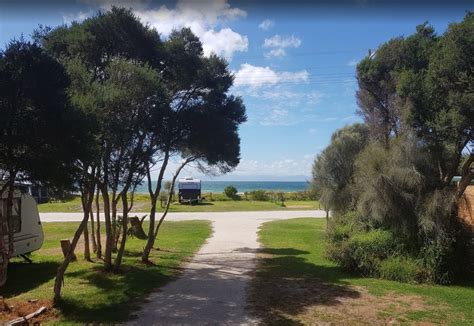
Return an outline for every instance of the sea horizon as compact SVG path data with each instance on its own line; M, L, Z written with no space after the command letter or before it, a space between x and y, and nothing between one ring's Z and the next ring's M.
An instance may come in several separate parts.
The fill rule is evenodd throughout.
M303 191L309 189L309 181L213 181L201 180L201 190L203 193L214 192L219 193L223 192L225 187L231 185L235 187L239 193L247 192L256 190L277 191L290 192ZM147 193L147 181L137 187L136 192L139 193ZM156 180L152 181L153 185L156 185Z

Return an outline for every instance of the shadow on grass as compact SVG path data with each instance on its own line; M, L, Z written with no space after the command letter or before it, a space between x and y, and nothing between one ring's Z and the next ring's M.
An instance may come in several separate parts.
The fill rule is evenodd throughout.
M64 296L59 303L58 306L67 321L82 323L109 323L122 322L128 318L130 312L137 309L144 299L150 292L171 279L171 275L160 272L162 266L128 266L127 264L119 274L106 273L96 269L91 272L69 273L68 277L79 277L94 285L101 294L102 299L100 302L94 299L94 293L84 297L78 296ZM107 298L103 298L105 292Z
M59 263L51 261L37 262L29 263L13 261L9 263L8 270L8 279L6 285L1 290L1 295L6 298L10 298L29 291L49 281L55 277L58 266L59 268Z
M188 203L182 202L184 203L180 203L179 205L184 206L213 206L214 204L215 203L209 202L195 202L191 204L192 203Z
M360 293L342 282L338 277L346 276L339 267L321 266L310 263L300 256L308 252L292 248L267 248L260 251L265 255L260 256L256 275L252 281L249 293L248 308L252 313L259 317L264 324L273 324L296 325L300 323L290 318L304 312L309 306L337 306L342 298L360 298ZM269 258L265 254L272 254Z

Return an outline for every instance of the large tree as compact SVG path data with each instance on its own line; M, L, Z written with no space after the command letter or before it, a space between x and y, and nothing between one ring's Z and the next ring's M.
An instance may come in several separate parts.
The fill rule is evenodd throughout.
M117 237L117 204L121 197L117 190L125 175L121 166L131 152L123 152L124 147L136 145L138 129L130 126L138 120L129 118L129 114L134 115L132 108L144 108L143 100L150 102L148 98L160 100L158 95L148 92L155 85L147 83L142 92L139 88L130 87L130 91L134 90L136 97L132 98L125 87L118 85L124 81L134 82L133 78L142 78L137 76L138 71L132 71L132 77L128 78L126 69L132 69L131 65L142 66L146 64L152 69L163 70L163 50L159 35L155 30L143 25L137 17L129 10L114 7L111 11L100 13L80 23L73 23L69 26L61 26L40 36L45 48L68 67L73 66L75 71L72 90L82 104L83 109L91 115L98 125L96 136L98 148L96 161L91 163L97 185L100 190L104 203L106 239L104 257L105 270L112 270L112 253ZM139 165L132 163L127 168L141 169ZM131 171L128 175L135 175L132 179L137 180L135 171ZM136 68L143 73L148 68ZM128 123L126 130L120 130ZM160 91L157 86L155 93Z
M155 225L157 202L163 179L169 160L174 156L180 157L184 160L174 175L174 181L184 166L192 162L197 163L201 169L216 168L223 173L228 172L238 164L240 159L240 140L238 136L238 126L246 120L245 109L241 99L228 94L233 82L233 78L226 61L213 55L207 58L203 56L202 45L200 41L188 28L173 32L165 45L167 55L163 75L164 86L166 85L169 101L166 107L156 113L157 117L152 120L155 125L154 133L155 141L151 143L151 150L154 158L149 162L147 176L151 203L150 220L147 244L144 249L141 261L148 262L150 253L162 222L166 215L169 204L167 206L158 223ZM150 168L156 164L160 166L156 186L152 188Z
M5 50L0 53L0 135L0 198L3 198L6 190L7 207L6 215L1 216L0 239L0 250L2 254L2 274L0 284L6 281L6 267L9 256L13 250L13 231L11 217L12 200L15 183L26 180L53 186L72 186L75 171L74 164L77 158L87 154L87 132L82 116L70 106L67 91L69 84L69 78L63 66L44 52L38 44L20 40L10 42ZM8 249L4 243L5 235L9 242Z
M387 147L390 138L403 133L407 129L405 118L406 114L403 109L402 101L398 92L399 83L406 71L424 74L428 66L430 55L437 40L436 36L432 27L427 23L417 26L416 33L406 38L400 37L392 39L380 46L375 52L371 53L358 64L357 69L358 90L356 94L359 107L359 112L370 129L371 138L381 142Z

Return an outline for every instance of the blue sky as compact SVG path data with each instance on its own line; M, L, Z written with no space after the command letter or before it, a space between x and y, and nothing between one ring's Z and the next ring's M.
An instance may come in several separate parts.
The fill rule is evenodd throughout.
M142 20L157 29L165 38L173 28L188 26L203 40L205 53L215 52L226 57L236 77L232 92L243 97L249 120L240 128L242 161L236 170L228 175L218 177L200 176L211 180L306 180L310 175L313 158L328 144L331 134L340 127L361 120L356 114L357 107L354 95L356 90L355 65L367 52L391 38L412 34L417 24L429 21L441 35L450 23L462 20L467 9L474 10L474 1L444 3L425 1L394 5L382 5L370 0L336 2L332 5L309 5L302 2L259 5L248 2L219 0L190 2L182 1L150 1L122 2L133 9ZM23 34L27 38L38 24L54 26L85 18L100 9L110 8L111 1L86 0L74 2L25 2L20 5L12 1L0 1L0 43L2 48L12 38ZM192 167L183 173L187 175L201 176Z

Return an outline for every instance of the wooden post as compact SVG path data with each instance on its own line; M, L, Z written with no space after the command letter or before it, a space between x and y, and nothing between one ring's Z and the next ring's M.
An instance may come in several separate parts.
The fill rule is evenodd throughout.
M66 257L68 253L69 249L71 245L71 243L69 239L64 239L60 240L61 247L64 257ZM73 252L72 255L71 261L76 261L77 259L76 255Z

